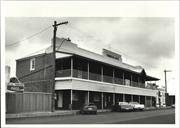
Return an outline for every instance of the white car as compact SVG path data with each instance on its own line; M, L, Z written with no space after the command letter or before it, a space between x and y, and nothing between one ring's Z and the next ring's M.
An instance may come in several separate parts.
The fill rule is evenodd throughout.
M23 92L24 90L24 84L17 79L19 78L13 77L11 78L10 79L10 80L8 84L7 85L7 92Z
M130 105L133 106L134 111L135 110L139 110L143 111L145 107L144 104L141 104L137 102L129 102Z

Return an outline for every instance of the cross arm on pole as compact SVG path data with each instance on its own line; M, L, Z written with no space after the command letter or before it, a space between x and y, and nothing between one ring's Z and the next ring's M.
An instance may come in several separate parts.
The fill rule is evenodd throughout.
M57 24L51 25L54 27L56 27L60 25L67 24L68 24L68 21L64 21L66 22L62 22ZM56 21L55 20L55 22L56 22Z
M164 72L172 72L172 70L164 70Z

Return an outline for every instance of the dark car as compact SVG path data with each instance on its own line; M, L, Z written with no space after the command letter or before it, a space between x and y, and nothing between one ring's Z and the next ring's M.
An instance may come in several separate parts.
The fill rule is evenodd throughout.
M81 109L80 112L82 114L97 114L97 107L94 103L90 103L88 104L84 104Z
M116 111L133 111L133 106L131 105L127 102L118 102L118 104L117 102L115 106L113 106L113 110Z

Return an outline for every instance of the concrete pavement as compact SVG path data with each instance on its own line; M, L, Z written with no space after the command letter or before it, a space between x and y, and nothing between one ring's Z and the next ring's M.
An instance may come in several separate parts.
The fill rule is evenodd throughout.
M11 114L6 114L6 118L8 119L13 118L18 118L33 117L38 117L53 116L62 116L75 115L79 114L79 110L56 110L58 111L50 112L37 112L25 113ZM104 110L99 109L98 111L97 109L97 113L107 112L111 112L111 110L107 109L102 109Z

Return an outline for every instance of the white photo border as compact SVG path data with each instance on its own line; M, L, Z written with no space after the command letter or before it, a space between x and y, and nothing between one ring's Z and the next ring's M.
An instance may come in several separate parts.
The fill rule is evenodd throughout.
M175 43L176 65L176 83L179 85L179 1L83 1L26 1L1 1L1 6L2 10L1 14L1 85L5 85L5 45L5 18L8 17L170 17L175 19ZM5 116L6 118L5 111L5 86L1 86L1 123L2 127L9 127L7 128L14 127L45 127L43 128L50 127L104 127L128 127L126 128L134 127L138 127L136 128L143 127L162 127L164 128L169 127L179 127L179 94L180 96L179 90L179 86L177 86L176 101L176 108L175 113L176 115L175 120L176 124L172 125L143 125L124 125L126 124L120 125L115 124L109 125L69 125L7 125L5 122ZM59 12L56 12L57 7L59 10Z

